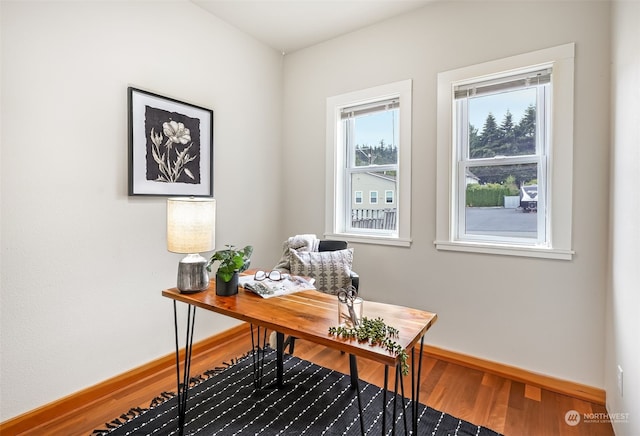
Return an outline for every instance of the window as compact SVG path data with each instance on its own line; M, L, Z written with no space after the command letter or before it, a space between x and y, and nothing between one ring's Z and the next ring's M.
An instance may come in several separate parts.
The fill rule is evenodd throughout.
M457 173L455 191L456 204L455 239L463 241L483 241L501 243L546 244L547 239L546 200L548 143L546 135L549 125L549 112L548 108L551 74L550 67L531 71L520 71L508 76L489 80L476 81L454 86L455 142ZM519 209L520 201L508 202L506 197L520 197L520 192L533 185L537 188L536 194L529 188L532 196L523 208Z
M333 236L357 242L368 242L408 246L410 225L411 115L411 81L407 80L334 97L327 99L327 173L328 187L326 199L327 206L326 237ZM363 192L369 192L368 204L363 204ZM384 202L379 200L379 192L385 192Z
M385 193L385 203L388 204L392 204L394 203L395 191L391 190L386 190Z
M563 46L438 74L438 177L437 184L438 206L436 247L440 249L571 259L571 209L573 94L573 43Z

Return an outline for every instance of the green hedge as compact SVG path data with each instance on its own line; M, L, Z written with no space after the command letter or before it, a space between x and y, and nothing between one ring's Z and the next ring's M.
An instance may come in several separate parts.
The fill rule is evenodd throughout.
M475 184L468 185L466 191L466 206L471 207L489 207L504 206L504 196L519 195L518 190L501 184L491 183L483 185Z

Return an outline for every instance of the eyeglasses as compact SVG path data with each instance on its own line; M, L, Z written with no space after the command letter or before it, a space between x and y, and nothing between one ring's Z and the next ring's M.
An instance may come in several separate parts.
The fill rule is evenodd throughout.
M290 275L279 272L281 271L273 270L267 272L260 270L255 273L254 278L256 281L260 281L268 279L274 281L278 281L286 279Z

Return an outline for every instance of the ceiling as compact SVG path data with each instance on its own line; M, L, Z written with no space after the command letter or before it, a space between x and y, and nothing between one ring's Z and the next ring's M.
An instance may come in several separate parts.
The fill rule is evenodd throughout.
M194 3L244 32L263 42L284 54L293 52L356 30L423 6L433 0L190 0Z

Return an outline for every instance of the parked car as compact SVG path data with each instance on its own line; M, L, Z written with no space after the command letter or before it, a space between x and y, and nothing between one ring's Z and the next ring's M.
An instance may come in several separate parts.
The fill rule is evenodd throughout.
M524 212L537 211L537 201L538 189L537 185L521 185L520 200L520 206Z

